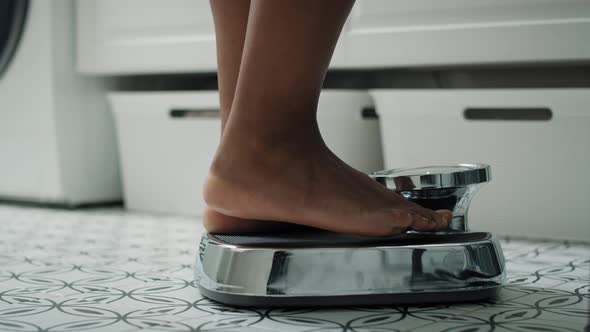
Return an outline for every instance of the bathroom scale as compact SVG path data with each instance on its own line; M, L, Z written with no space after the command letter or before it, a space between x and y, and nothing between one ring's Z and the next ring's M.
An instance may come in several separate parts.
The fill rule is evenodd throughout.
M310 230L278 235L261 234L236 235L206 234L201 240L197 262L196 280L202 295L216 301L231 305L266 307L417 304L481 300L495 297L505 276L504 261L498 242L490 233L480 232L436 234L408 233L392 237L380 238L346 235L317 230Z
M196 261L195 281L203 296L227 305L261 307L327 306L422 304L475 301L495 298L505 277L505 262L499 242L491 233L469 231L467 219L468 206L476 191L491 178L489 166L482 164L462 164L447 166L437 166L381 171L372 174L373 178L410 200L426 207L450 209L453 213L453 219L446 230L434 232L410 232L388 237L370 237L335 233L306 227L287 233L261 234L203 234Z

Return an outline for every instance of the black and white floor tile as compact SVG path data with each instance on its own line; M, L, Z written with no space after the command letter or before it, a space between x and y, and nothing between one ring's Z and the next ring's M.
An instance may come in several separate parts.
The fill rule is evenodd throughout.
M402 331L583 331L588 324L590 297L590 244L571 243L560 241L529 241L504 239L502 243L507 261L508 280L502 290L500 298L493 302L416 307L348 307L329 309L300 308L296 309L236 309L217 304L202 297L193 283L193 263L202 227L197 219L124 213L116 208L85 211L68 211L10 206L0 206L0 331L110 331L115 332L138 331L242 331L246 332L293 331L325 332L332 331L369 332Z

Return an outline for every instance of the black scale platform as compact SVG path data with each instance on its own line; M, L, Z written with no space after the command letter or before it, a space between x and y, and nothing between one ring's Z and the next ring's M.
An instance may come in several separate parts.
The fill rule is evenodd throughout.
M288 233L264 234L243 234L239 235L231 234L209 234L210 238L226 244L246 247L271 248L344 247L401 246L414 245L439 244L452 243L465 243L481 241L489 238L490 234L483 232L455 233L411 233L411 232L389 237L372 237L348 235L318 230L302 230Z

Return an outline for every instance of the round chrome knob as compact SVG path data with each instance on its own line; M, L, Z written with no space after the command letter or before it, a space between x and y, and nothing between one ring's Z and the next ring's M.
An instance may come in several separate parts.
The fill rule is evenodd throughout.
M449 231L468 231L467 214L471 200L480 187L491 180L491 170L489 165L481 164L459 164L447 166L434 166L385 170L372 173L371 177L389 188L398 192L405 198L422 206L433 210L447 209L453 212L453 219L449 226Z

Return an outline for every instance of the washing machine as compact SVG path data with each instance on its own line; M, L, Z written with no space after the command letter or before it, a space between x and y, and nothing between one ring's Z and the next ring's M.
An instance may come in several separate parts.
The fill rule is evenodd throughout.
M121 194L114 126L108 107L105 93L109 85L107 79L80 75L76 72L75 39L75 3L70 0L2 0L0 4L0 200L22 201L69 206L111 202L121 200Z

